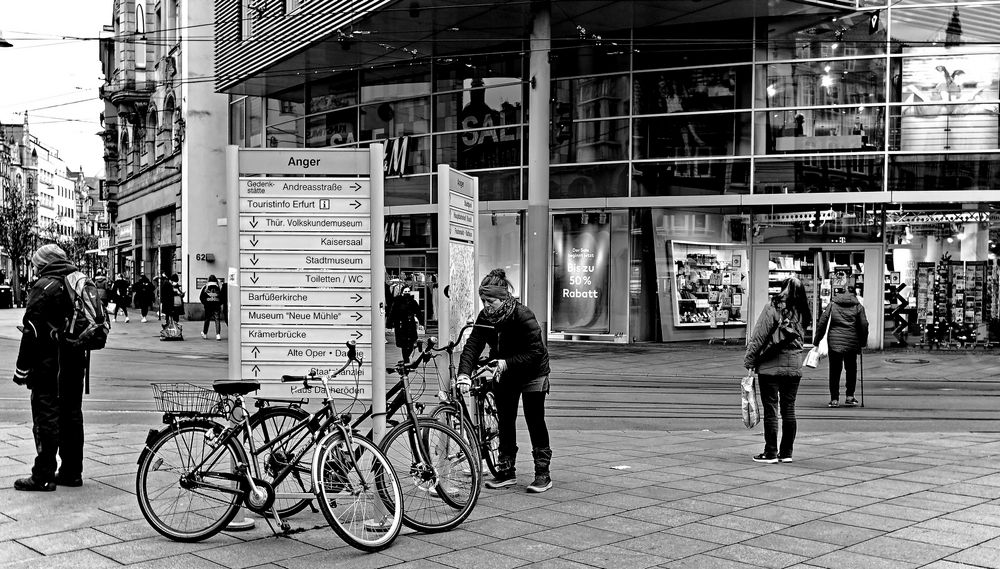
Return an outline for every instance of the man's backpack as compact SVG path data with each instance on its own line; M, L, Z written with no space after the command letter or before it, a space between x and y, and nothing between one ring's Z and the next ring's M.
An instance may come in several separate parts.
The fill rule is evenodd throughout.
M103 306L100 300L96 283L80 271L76 271L65 276L65 283L73 308L73 312L68 321L62 338L72 346L87 350L99 350L105 347L110 330L110 324Z
M205 303L221 303L221 296L219 286L213 283L210 283L205 286Z

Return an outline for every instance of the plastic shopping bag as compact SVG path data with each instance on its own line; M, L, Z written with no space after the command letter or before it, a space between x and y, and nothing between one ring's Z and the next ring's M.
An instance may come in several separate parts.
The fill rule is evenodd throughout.
M751 429L757 425L761 420L761 413L760 404L758 400L758 393L756 377L754 373L748 370L747 375L741 380L741 406L743 422L746 428Z
M821 358L820 356L820 352L818 347L813 347L807 354L804 359L804 365L810 368L814 368L818 367Z

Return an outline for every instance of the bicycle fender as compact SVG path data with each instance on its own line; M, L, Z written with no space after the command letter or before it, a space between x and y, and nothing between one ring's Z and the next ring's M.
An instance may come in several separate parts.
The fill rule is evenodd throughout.
M311 464L312 482L312 492L318 496L318 490L322 483L320 476L321 471L320 466L320 455L328 440L334 437L343 438L338 428L334 430L328 433L316 442L313 456Z
M141 464L145 458L151 451L151 446L157 442L162 437L172 430L184 426L194 424L204 426L211 428L218 424L207 420L196 420L187 420L172 424L169 424L160 429L149 429L146 438L144 446L137 460L137 464Z

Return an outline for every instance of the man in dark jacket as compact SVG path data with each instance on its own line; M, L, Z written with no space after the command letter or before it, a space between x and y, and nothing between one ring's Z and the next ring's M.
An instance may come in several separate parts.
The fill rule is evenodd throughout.
M49 244L38 249L30 259L39 277L30 291L23 321L23 332L16 363L15 383L27 386L31 391L33 429L37 453L30 477L16 480L14 486L17 491L54 491L57 485L82 486L83 449L84 439L82 408L83 381L86 367L86 352L62 342L60 336L73 308L63 277L78 270L67 258L65 252L55 244ZM60 470L56 472L56 455L61 459Z
M869 331L869 325L864 308L853 293L849 291L835 295L831 302L823 312L817 324L816 333L813 343L818 345L826 334L829 350L830 365L829 372L829 387L831 398L829 407L839 407L839 385L841 370L846 370L846 391L845 406L857 406L857 401L854 396L857 378L857 363L858 355L867 342Z
M115 302L115 307L113 315L114 320L117 322L117 316L119 311L123 312L125 318L124 322L129 323L129 317L127 308L130 301L129 295L130 283L125 279L123 274L118 273L116 280L111 284L111 301Z

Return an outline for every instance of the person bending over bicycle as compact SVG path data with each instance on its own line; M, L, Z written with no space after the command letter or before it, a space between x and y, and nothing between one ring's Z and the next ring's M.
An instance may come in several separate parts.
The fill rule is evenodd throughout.
M473 328L462 354L456 383L465 395L471 382L470 375L487 344L491 350L491 357L497 359L498 381L496 394L499 434L499 455L496 476L485 484L490 489L504 488L516 484L515 463L517 451L515 422L517 417L519 399L523 398L524 414L533 450L535 479L527 488L527 492L540 493L552 487L549 468L552 454L545 419L544 402L549 389L549 358L535 314L511 295L513 288L503 269L494 269L484 278L478 292L484 306L475 323L481 325Z

